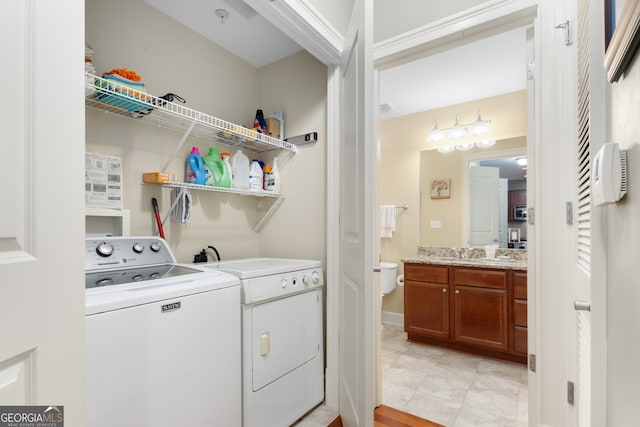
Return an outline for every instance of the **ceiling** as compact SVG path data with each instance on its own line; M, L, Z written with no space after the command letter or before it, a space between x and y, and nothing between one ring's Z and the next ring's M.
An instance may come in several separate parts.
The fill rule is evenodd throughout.
M515 156L474 162L474 165L484 167L495 167L500 169L499 176L501 178L509 180L516 180L525 179L526 177L527 165L522 166L517 164L516 159L519 158L526 158L526 156L520 156Z
M241 0L143 0L144 2L157 9L199 34L234 54L255 67L259 68L300 51L302 48ZM221 18L215 14L218 9L227 11L226 17Z
M525 30L521 28L506 32L439 53L380 72L380 87L381 119L387 119L423 111L426 111L526 89L527 51Z

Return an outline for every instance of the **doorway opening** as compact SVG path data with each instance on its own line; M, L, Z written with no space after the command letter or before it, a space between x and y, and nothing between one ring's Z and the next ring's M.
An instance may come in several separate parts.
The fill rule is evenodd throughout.
M406 341L402 323L404 312L403 288L399 287L382 305L382 320L396 320L395 325L387 323L382 330L379 351L381 361L378 372L380 379L377 394L378 402L447 425L455 425L455 420L467 421L493 410L500 411L500 394L505 386L512 395L519 395L516 406L517 410L512 416L514 421L527 422L528 400L528 374L526 366L499 362ZM405 183L420 182L419 173L410 169L418 169L418 162L407 152L414 149L414 156L420 157L415 147L406 141L410 138L422 138L424 144L434 122L424 122L420 132L398 131L395 138L386 140L384 132L380 130L381 170L380 199L381 204L407 204L420 207L420 193L425 194L423 189L413 187L414 199L393 199L393 197L409 197L405 188L394 187L385 181L384 170L389 169L406 175L400 179ZM418 236L408 244L407 235L400 232L397 246L388 238L380 242L379 252L382 260L401 263L401 257L412 256L423 243ZM524 88L527 94L524 108L527 121L523 135L527 140L524 148L519 148L518 155L525 155L532 151L533 135L533 83L525 81ZM468 196L464 188L468 188L468 175L463 172L463 183L458 182L458 191L463 193L466 214L459 212L460 230L453 241L459 243L434 246L467 246L469 233ZM388 102L384 96L384 73L408 64L417 57L414 49L404 62L395 57L392 65L379 65L381 104L393 107L393 102ZM399 230L404 226L411 229L406 232L416 234L415 228L425 227L420 218L422 212L416 212L410 221L410 215L403 215L397 226ZM525 61L533 60L533 31L531 27L535 12L529 18L524 29L524 39L527 55ZM453 53L460 43L455 42L444 49L440 46L423 49L425 57L435 53ZM477 401L468 407L451 403L454 399L473 401L472 396L478 397ZM482 375L490 370L494 379L505 376L493 384ZM503 27L492 34L511 31L513 27ZM436 390L449 396L437 400ZM444 389L446 383L459 385L451 389ZM520 69L526 81L526 63ZM399 153L396 159L390 159L389 152ZM411 371L410 366L421 367L422 371ZM473 67L466 66L466 73L473 73ZM466 156L465 164L470 163L471 154ZM381 112L381 124L387 120ZM535 328L529 328L529 334L535 334ZM411 79L405 78L406 84L411 86ZM428 74L421 74L421 79L429 78ZM532 174L528 174L526 180L533 180ZM498 391L492 399L490 391ZM420 96L413 87L413 96ZM402 386L414 384L414 388ZM451 366L450 361L460 364ZM528 308L533 309L534 300Z

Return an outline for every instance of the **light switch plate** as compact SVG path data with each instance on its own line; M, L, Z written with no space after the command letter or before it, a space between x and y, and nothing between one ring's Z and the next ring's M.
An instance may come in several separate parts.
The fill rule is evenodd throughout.
M440 220L431 220L430 225L431 228L434 229L440 229L442 225Z

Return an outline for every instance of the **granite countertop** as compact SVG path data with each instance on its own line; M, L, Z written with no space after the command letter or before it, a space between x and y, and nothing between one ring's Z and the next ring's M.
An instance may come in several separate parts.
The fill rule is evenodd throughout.
M491 259L485 258L485 252L483 248L461 248L439 247L419 247L418 256L403 258L401 262L408 263L439 265L466 266L470 267L527 270L527 257L526 250L502 249L496 249L496 258Z

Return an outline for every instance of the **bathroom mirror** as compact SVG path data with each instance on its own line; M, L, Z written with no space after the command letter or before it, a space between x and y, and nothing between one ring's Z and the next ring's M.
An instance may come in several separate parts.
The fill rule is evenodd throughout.
M525 221L513 219L513 215L509 215L509 195L526 193L526 165L516 165L515 158L526 158L526 137L498 140L494 146L487 148L477 148L467 151L455 151L448 153L441 153L436 150L420 151L420 183L421 193L420 220L421 236L420 243L424 246L453 246L458 247L481 246L490 242L474 244L472 237L474 218L487 216L487 212L483 212L472 214L473 194L476 200L487 201L477 188L472 194L469 189L473 184L469 167L498 168L497 174L502 179L503 197L499 197L499 189L493 215L502 213L505 217L500 223L498 241L501 247L526 248L527 227ZM433 196L432 186L445 179L449 185L447 198ZM509 242L508 233L509 228L520 230L520 242ZM506 163L511 163L512 167L506 167Z

